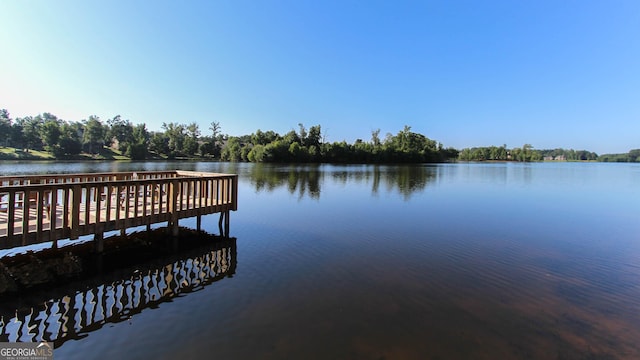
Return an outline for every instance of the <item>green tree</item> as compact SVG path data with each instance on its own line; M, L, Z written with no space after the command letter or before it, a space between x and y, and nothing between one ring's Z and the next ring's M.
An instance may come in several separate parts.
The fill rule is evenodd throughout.
M22 118L18 118L17 120L21 125L22 132L22 136L27 153L29 149L35 149L39 150L42 149L42 141L40 135L40 130L42 123L42 118L39 116L34 117L29 116Z
M483 161L488 159L489 157L489 149L482 147L478 147L480 148L474 148L472 151L472 159L478 161Z
M195 155L198 151L199 146L198 139L200 135L200 131L197 123L193 122L186 127L186 136L183 145L182 151L186 154L191 155Z
M199 138L201 133L200 132L198 124L194 122L192 122L186 127L187 135L188 136L196 140Z
M163 123L162 128L165 132L165 134L169 140L168 144L170 155L174 156L179 153L183 150L184 144L186 137L186 133L184 125L171 122L173 123Z
M59 145L59 141L62 134L61 125L62 121L58 119L52 114L45 113L43 117L44 120L40 128L41 136L48 151L54 151Z
M195 156L198 151L199 147L197 140L192 137L188 136L185 139L183 143L183 147L181 150L181 152L187 155L193 156L194 154Z
M9 146L17 148L25 148L26 143L24 137L23 128L23 124L19 119L15 119L11 125L9 136Z
M150 135L146 128L146 124L138 124L133 128L132 135L132 141L127 145L126 154L129 157L134 160L142 160L146 159L148 155L148 151L150 143Z
M144 144L140 143L132 143L128 145L125 154L133 160L143 160L147 158L147 148Z
M92 154L98 153L104 145L105 133L105 128L102 123L98 116L93 115L88 118L89 119L84 121L83 145L87 151Z
M272 142L266 145L264 151L264 161L269 162L281 162L289 160L289 149L290 143L289 143L283 139L279 139Z
M371 140L374 147L380 147L381 143L379 136L380 132L380 129L376 129L371 132Z
M463 161L469 161L473 160L472 155L471 149L467 148L466 148L459 152L459 159Z
M294 142L290 144L288 151L290 155L291 160L296 161L305 161L306 159L307 151L306 153L306 148L302 146L298 143Z
M287 144L287 148L291 143L296 142L301 143L300 138L297 133L293 130L292 130L283 136L282 141L283 141Z
M111 140L115 139L117 142L118 150L124 153L127 149L130 144L134 143L134 138L133 133L134 127L132 123L128 120L122 119L120 115L117 115L113 118L107 120L107 124L109 128L107 135L108 139Z
M514 161L521 161L521 154L522 150L519 148L513 148L510 152L510 159Z
M533 146L530 144L526 144L522 146L521 159L520 161L531 161L532 157L532 152Z
M221 156L222 160L227 161L240 161L242 158L241 148L241 144L239 138L231 136L228 140L226 145L222 151Z
M199 141L199 145L198 150L202 156L212 156L215 158L219 158L220 154L220 146L216 145L217 141L210 136L205 136Z
M214 156L219 156L220 152L220 147L219 136L221 136L221 128L222 130L220 123L216 121L212 121L209 128L211 130L212 134L211 139L212 139L213 151L211 152Z
M159 155L163 155L170 156L169 141L168 135L167 137L165 133L155 132L151 134L149 144L149 150Z
M303 146L304 145L307 138L307 131L305 127L302 123L300 123L298 124L299 128L299 140Z
M219 134L220 134L221 130L221 126L219 122L213 121L212 121L209 128L211 130L212 134L212 138L216 139Z
M270 131L262 132L259 128L256 132L251 135L251 140L252 144L257 145L266 145L270 143L279 139L281 139L279 135L273 131L269 130Z
M60 155L76 155L81 153L82 149L82 143L80 135L83 131L83 125L79 123L68 123L64 122L61 126L61 133L59 141L59 151L58 149Z
M258 144L253 146L249 152L247 157L250 162L263 162L265 159L265 146L261 144Z
M305 146L308 148L312 146L319 147L321 143L322 138L321 127L320 125L315 125L310 128L307 134L307 136L303 144Z
M150 134L146 127L144 123L136 125L133 129L132 134L134 143L141 144L148 146L149 144L150 138Z
M10 141L11 137L11 125L12 120L9 113L7 109L0 109L0 134L4 134L3 139L1 146L9 146Z

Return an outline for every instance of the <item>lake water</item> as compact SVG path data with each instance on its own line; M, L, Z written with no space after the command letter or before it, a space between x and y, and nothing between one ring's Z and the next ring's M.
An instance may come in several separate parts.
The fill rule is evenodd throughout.
M0 173L61 173L175 169L239 173L239 210L231 214L231 236L237 239L233 245L200 256L192 254L162 270L185 265L188 281L200 284L189 291L174 290L170 294L144 295L137 301L156 301L135 311L122 309L117 321L105 321L99 326L83 325L83 315L96 317L97 310L75 313L74 336L56 345L55 359L117 358L122 359L158 358L283 359L640 359L640 164L566 163L513 164L509 163L400 166L347 165L284 165L178 162L2 163ZM3 340L35 340L25 330L15 331L17 322L34 321L34 328L53 321L69 325L64 319L28 320L25 315L3 314ZM135 285L136 280L124 277L120 285L106 284L91 291L72 293L67 298L82 298L97 309L123 284ZM204 217L203 229L216 233L218 216ZM140 281L157 284L147 276ZM195 220L181 222L195 227Z

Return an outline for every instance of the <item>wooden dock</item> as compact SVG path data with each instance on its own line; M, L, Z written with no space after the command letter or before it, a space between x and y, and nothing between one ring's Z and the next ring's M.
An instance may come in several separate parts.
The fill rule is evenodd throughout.
M237 210L238 175L175 170L170 171L67 174L0 177L0 250L51 241L56 248L58 240L67 239L73 240L86 235L94 235L97 250L102 252L104 232L118 230L124 232L127 228L166 222L174 235L178 235L178 220L196 216L199 230L202 215L221 213L219 224L221 228L224 219L224 230L228 235L229 221L229 212Z

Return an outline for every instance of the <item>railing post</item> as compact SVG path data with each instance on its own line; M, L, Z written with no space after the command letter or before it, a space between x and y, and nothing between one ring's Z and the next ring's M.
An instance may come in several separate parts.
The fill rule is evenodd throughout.
M229 196L229 179L227 178L223 178L222 181L222 203L223 205L227 205L228 204Z
M113 187L110 183L108 184L107 185L105 198L106 206L105 204L106 209L105 220L106 223L109 223L111 219L111 210L112 202L111 200L113 191Z
M27 190L26 190L22 192L23 215L22 220L22 230L23 228L22 237L22 246L27 245L27 242L29 234L29 206L25 206L28 200L27 195L28 197Z
M91 211L91 193L90 189L94 186L88 185L83 189L84 195L84 201L83 201L85 206L84 217L84 221L85 227L89 227L91 223L90 215ZM86 178L85 181L86 183Z
M15 220L15 199L16 193L12 191L9 191L8 198L7 212L8 214L7 231L8 239L12 238L14 234ZM23 227L23 234L25 234L25 230L28 233L28 227L26 230Z
M36 197L37 201L36 205L36 209L37 229L36 228L37 236L37 242L41 242L45 240L43 238L44 208L44 192L41 188L37 193Z
M51 199L49 205L48 214L50 225L50 237L53 242L52 247L57 249L57 242L58 238L57 231L57 209L58 197L57 199L58 192L58 188L54 187L51 191Z
M178 220L178 197L180 182L176 179L172 179L169 185L169 200L168 204L170 219L168 225L172 235L175 237L179 235Z
M81 189L81 185L74 185L72 188L71 218L71 224L70 239L73 240L78 239L79 235L80 215Z
M232 185L233 189L233 195L232 200L233 204L232 206L232 210L237 211L238 205L237 206L238 192L238 175L234 175L236 176L233 176L233 181Z

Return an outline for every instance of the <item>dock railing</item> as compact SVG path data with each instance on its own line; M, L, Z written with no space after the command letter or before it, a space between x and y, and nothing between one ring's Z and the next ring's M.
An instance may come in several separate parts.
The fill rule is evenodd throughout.
M0 176L0 249L4 249L51 241L57 246L57 239L77 239L81 236L93 234L99 243L102 239L104 232L116 230L124 231L132 227L167 222L172 232L177 236L179 219L197 216L199 229L201 215L221 213L220 226L224 217L227 233L229 224L229 211L237 211L237 175L175 170L177 171L97 173L17 176Z

